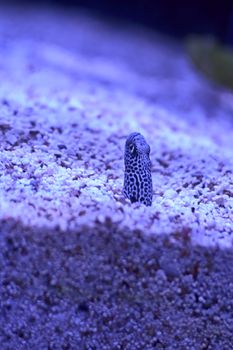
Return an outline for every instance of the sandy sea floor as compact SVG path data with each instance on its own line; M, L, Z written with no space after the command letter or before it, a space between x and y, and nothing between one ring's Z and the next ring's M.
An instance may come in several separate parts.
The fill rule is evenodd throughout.
M233 259L232 255L233 221L233 94L205 80L192 66L181 45L147 31L120 23L110 23L83 13L77 14L44 8L32 9L0 8L0 191L0 337L1 349L101 349L156 349L227 350L233 347ZM140 131L150 144L154 190L152 207L129 203L122 195L124 170L123 157L125 138L133 131Z

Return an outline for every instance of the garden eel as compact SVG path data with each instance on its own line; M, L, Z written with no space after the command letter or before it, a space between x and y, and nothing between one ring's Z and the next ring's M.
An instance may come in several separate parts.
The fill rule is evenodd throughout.
M145 139L141 134L137 132L132 132L126 140L125 147L124 160L125 164L124 183L123 193L126 198L129 198L132 203L137 202L141 202L147 206L151 206L152 204L153 189L152 182L150 154L150 147L147 143Z

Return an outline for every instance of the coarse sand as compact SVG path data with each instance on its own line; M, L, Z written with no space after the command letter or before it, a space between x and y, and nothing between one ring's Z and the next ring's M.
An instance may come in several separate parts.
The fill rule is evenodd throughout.
M0 15L0 219L0 350L35 349L92 349L103 349L233 350L233 260L232 251L233 227L233 94L205 80L191 65L181 45L144 29L114 23L82 13L74 14L46 8L1 8ZM150 144L154 193L152 207L146 207L137 203L132 204L122 196L124 170L123 155L126 137L133 131L141 132Z

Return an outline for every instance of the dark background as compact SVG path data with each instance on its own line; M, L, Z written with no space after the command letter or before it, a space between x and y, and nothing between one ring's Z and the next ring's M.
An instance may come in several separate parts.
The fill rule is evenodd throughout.
M190 33L205 34L212 34L218 38L223 43L233 45L233 0L48 0L40 1L32 0L27 3L58 5L67 8L71 7L75 11L81 7L102 15L141 24L167 34L178 37L182 37Z

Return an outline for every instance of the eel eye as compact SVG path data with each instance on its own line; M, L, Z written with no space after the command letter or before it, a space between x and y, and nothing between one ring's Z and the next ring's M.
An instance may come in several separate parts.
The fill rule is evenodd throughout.
M134 153L135 147L133 144L130 144L129 147L130 152L133 153Z

